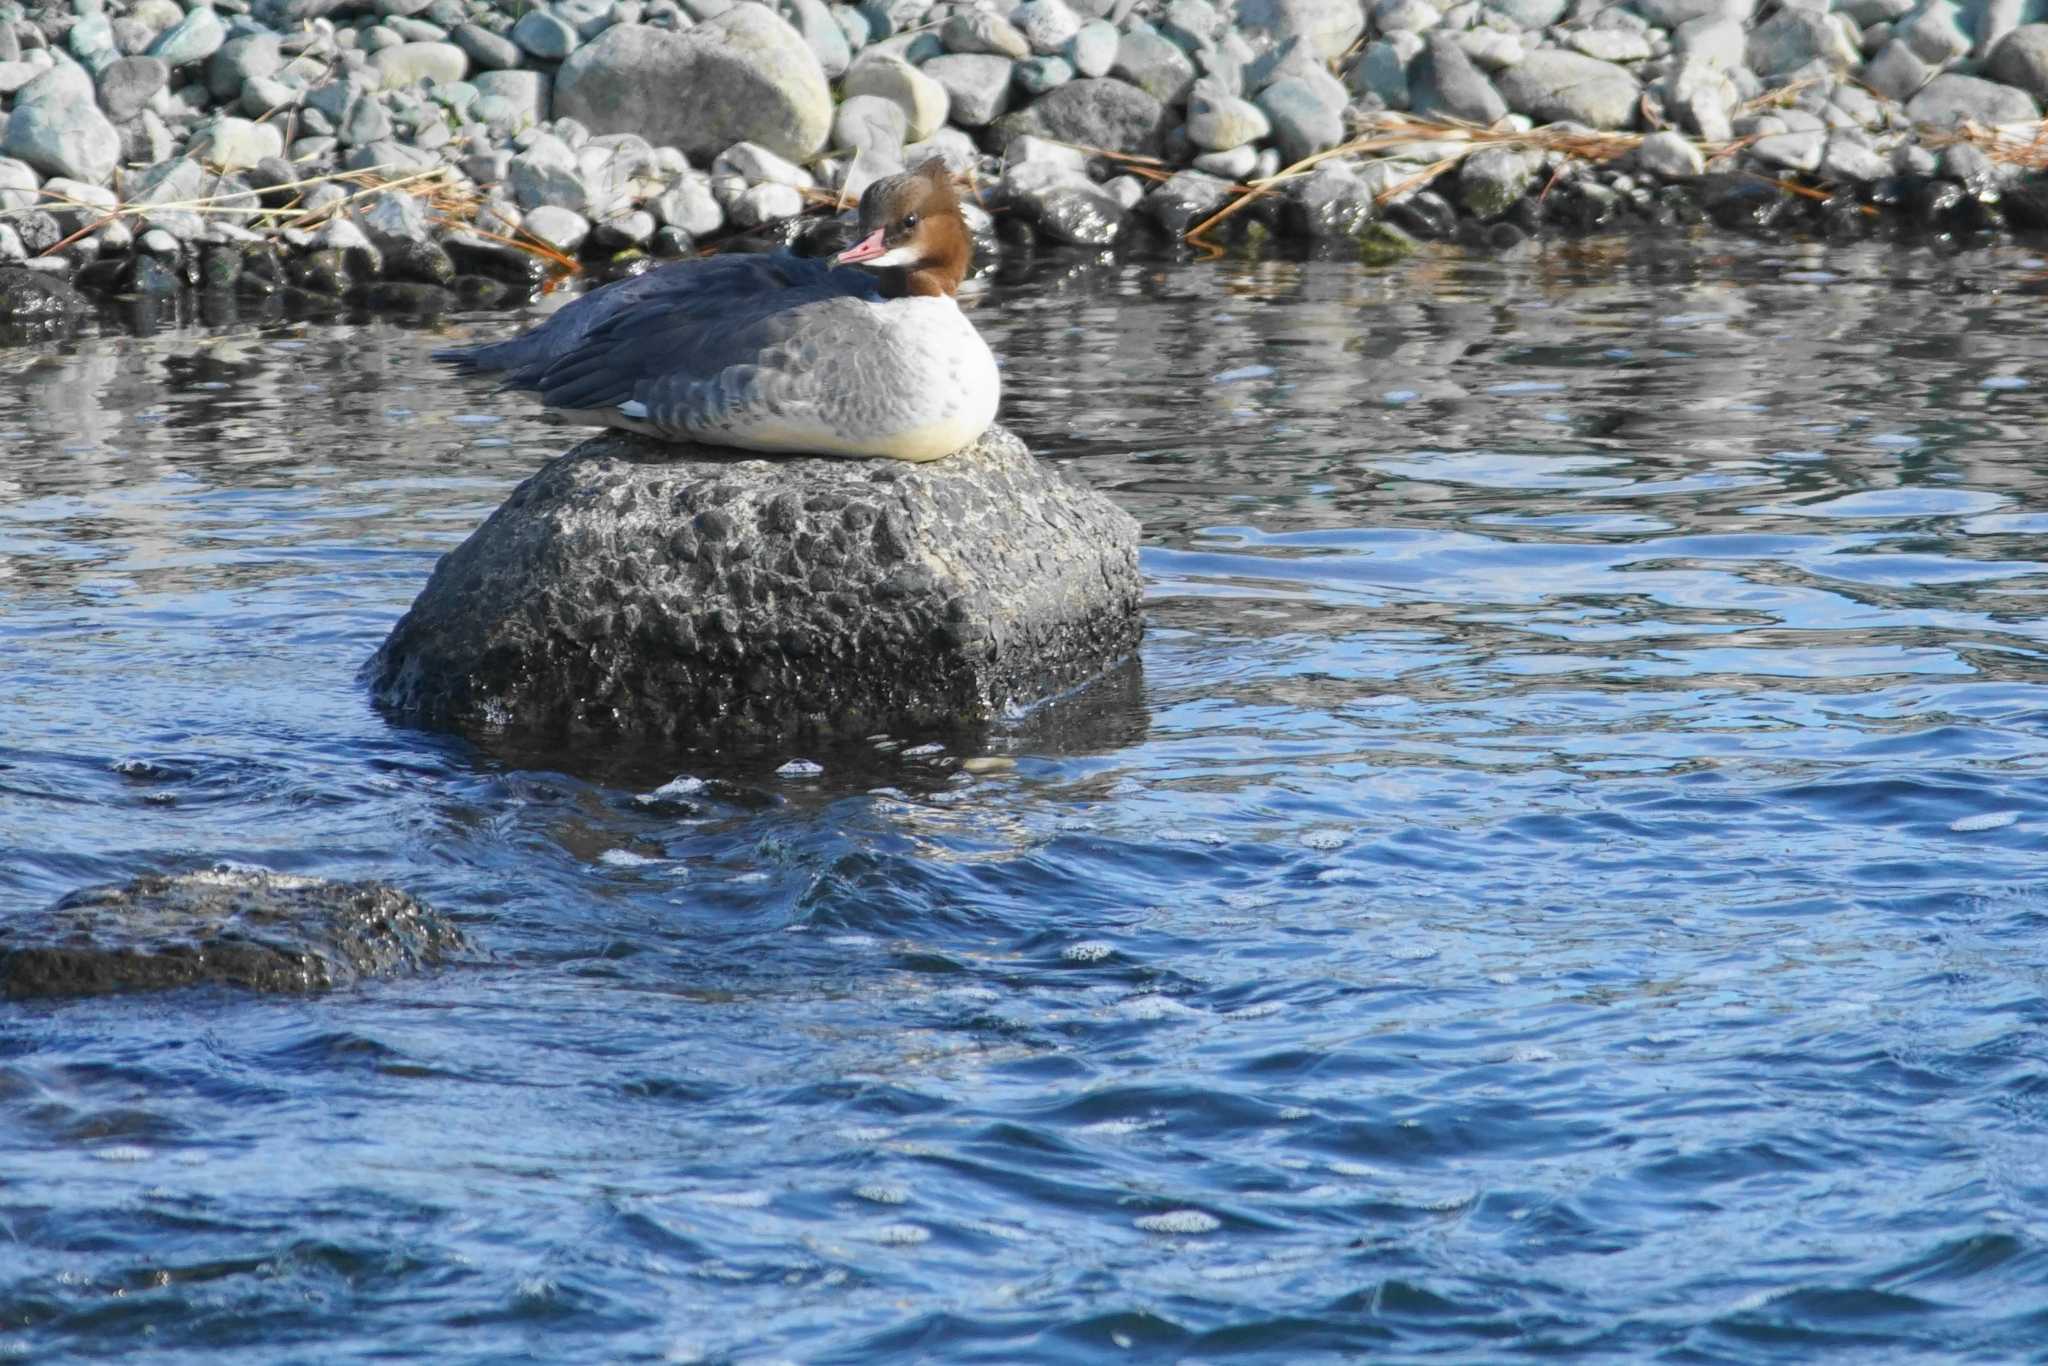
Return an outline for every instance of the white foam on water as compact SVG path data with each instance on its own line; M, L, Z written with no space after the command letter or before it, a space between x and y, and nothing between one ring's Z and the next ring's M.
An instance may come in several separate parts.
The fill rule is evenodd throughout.
M1454 1194L1426 1196L1403 1196L1401 1202L1413 1208L1428 1212L1450 1212L1469 1207L1478 1199L1477 1190L1468 1190ZM1525 1218L1530 1211L1522 1210L1513 1213L1510 1217L1517 1219Z
M1095 1122L1083 1126L1077 1131L1083 1135L1121 1137L1163 1126L1164 1121L1156 1118L1123 1117Z
M1095 962L1114 956L1115 950L1113 946L1103 941L1089 940L1069 945L1062 949L1060 956L1063 961L1079 963Z
M153 1160L156 1155L154 1150L144 1146L128 1144L116 1144L90 1150L89 1156L98 1161L110 1163L138 1163Z
M897 1184L884 1182L872 1182L856 1187L853 1193L856 1197L873 1203L887 1205L899 1205L907 1203L910 1197L908 1188Z
M1299 842L1304 846L1312 849L1328 851L1343 847L1349 840L1349 834L1338 830L1320 829L1305 832L1299 836Z
M1153 1021L1172 1018L1184 1019L1206 1013L1156 993L1146 993L1118 1003L1116 1012L1137 1021Z
M693 1193L692 1198L701 1203L732 1208L763 1208L773 1199L769 1191L757 1189L744 1189L732 1191L702 1191Z
M1005 1242L1022 1242L1031 1241L1031 1234L1026 1230L1015 1226L989 1221L969 1221L965 1227Z
M1206 1280L1225 1282L1268 1277L1298 1272L1312 1254L1301 1253L1290 1256L1268 1257L1240 1264L1203 1267L1199 1273Z
M777 777L790 778L813 777L820 775L824 772L823 766L811 760L798 758L790 760L775 770Z
M2020 812L2008 810L1965 816L1951 822L1948 828L1954 833L1975 833L2010 827L2020 819Z
M880 1226L870 1233L871 1240L888 1246L911 1246L929 1241L932 1235L929 1230L919 1225L906 1223L893 1223Z
M615 848L604 851L599 857L599 861L604 864L621 867L634 867L652 865L667 861L636 853L628 850Z
M1157 1214L1137 1217L1133 1222L1141 1231L1180 1235L1197 1235L1212 1232L1221 1227L1221 1222L1216 1217L1198 1209L1182 1209Z
M1002 999L1001 994L991 988L970 986L948 988L933 994L935 1000L981 1004L993 1003Z

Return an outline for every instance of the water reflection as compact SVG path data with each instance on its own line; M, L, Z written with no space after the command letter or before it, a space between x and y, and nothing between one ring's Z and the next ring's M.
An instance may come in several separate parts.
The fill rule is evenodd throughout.
M431 346L512 330L513 319L290 321L50 342L0 355L0 916L87 883L225 858L329 876L390 876L453 912L494 955L486 968L311 1002L103 1001L17 1012L0 1067L9 1189L0 1290L7 1349L38 1357L129 1349L258 1360L280 1341L375 1342L424 1357L550 1356L1147 1358L1559 1350L1757 1359L2033 1353L2043 1236L2041 1067L2044 569L2034 257L1704 240L1553 245L1503 261L1434 254L1386 271L1287 259L1188 264L1041 256L994 273L972 305L1006 368L1005 421L1144 521L1149 633L1141 661L1023 718L934 745L885 736L809 755L690 756L447 737L391 724L367 708L354 674L446 550L574 433L515 397L431 369Z

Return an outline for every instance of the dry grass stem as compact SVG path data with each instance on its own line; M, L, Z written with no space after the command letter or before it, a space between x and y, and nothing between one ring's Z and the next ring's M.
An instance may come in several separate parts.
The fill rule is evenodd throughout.
M482 229L466 223L450 223L472 236L520 250L549 261L566 273L579 273L582 265L577 260L562 253L520 228L518 237L505 236Z
M525 233L516 238L481 231L470 223L483 200L474 188L456 182L449 167L410 171L398 166L381 166L316 175L265 187L260 192L244 189L145 204L121 201L110 208L43 190L37 204L0 211L0 221L49 205L88 210L95 217L41 254L52 254L124 217L145 221L153 214L175 212L242 220L252 231L271 233L313 227L385 191L404 190L424 200L438 222L546 259L560 269L577 270L577 262ZM302 192L327 183L354 186L352 194L313 210L303 208ZM272 195L289 191L289 202L273 207L256 203L256 194Z
M1421 188L1459 165L1467 155L1487 147L1506 147L1548 153L1562 158L1600 164L1614 161L1633 153L1643 142L1642 134L1542 127L1525 131L1394 113L1370 115L1354 139L1297 161L1272 177L1252 182L1219 211L1188 230L1186 240L1209 251L1215 248L1204 236L1266 194L1324 162L1333 160L1396 161L1385 153L1428 143L1442 155L1378 192L1382 203ZM1737 144L1695 142L1707 158L1720 157ZM1442 144L1463 144L1447 151Z
M437 167L392 179L376 181L340 200L302 214L284 226L288 228L303 228L324 221L349 206L389 190L401 188L430 180L444 180L449 174L448 168ZM393 167L379 167L353 174L366 175L380 175Z
M1921 144L1932 151L1963 143L1976 146L1995 162L2031 171L2048 171L2048 118L2030 125L1987 125L1967 123L1944 129L1923 128L1918 131Z

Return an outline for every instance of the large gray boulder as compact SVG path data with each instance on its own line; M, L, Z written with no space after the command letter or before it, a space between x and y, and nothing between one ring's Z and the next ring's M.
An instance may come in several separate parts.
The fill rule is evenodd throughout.
M365 671L379 704L435 725L648 736L680 743L915 732L986 722L1006 707L1066 690L1130 653L1141 634L1135 522L1108 500L1033 458L1016 437L994 427L972 446L929 464L808 457L748 459L735 452L604 433L545 465L441 564Z
M694 159L707 160L737 142L751 141L800 163L824 148L832 124L833 100L818 59L801 34L763 5L740 4L681 33L639 24L614 25L568 58L555 75L553 114L575 118L594 133L637 132L655 146L677 146Z
M945 54L930 59L920 68L923 74L938 83L947 93L950 120L955 124L970 128L985 126L1008 109L1014 64L1009 58L985 54Z
M907 138L912 143L930 138L946 124L950 97L943 86L903 59L886 53L866 54L849 69L841 87L842 99L867 94L893 102L904 112Z
M1077 79L1037 99L1026 108L998 120L993 129L1003 147L1019 137L1028 135L1116 152L1154 155L1159 151L1167 123L1167 109L1158 99L1123 81L1107 79Z
M1121 38L1112 72L1116 77L1133 85L1165 104L1184 104L1197 75L1195 64L1180 46L1139 20Z
M1780 9L1773 17L1751 30L1746 43L1747 62L1757 75L1766 78L1792 72L1818 60L1841 71L1852 68L1860 59L1857 32L1843 15L1791 7Z
M1333 61L1344 54L1365 28L1365 7L1356 0L1243 0L1238 9L1238 27L1252 37L1268 39L1276 44L1296 35L1308 39L1320 60Z
M1980 78L1946 72L1935 77L1905 104L1907 117L1916 124L1944 127L1965 121L1989 125L2026 123L2040 119L2040 108L2033 96L2025 91Z
M2032 23L2016 27L2001 40L1991 54L1988 70L1991 77L2001 83L2021 89L2038 100L2048 95L2048 24Z
M1489 127L1508 114L1507 103L1495 87L1450 34L1430 34L1409 72L1408 108L1419 114L1445 116Z
M227 29L211 6L194 6L180 20L153 40L146 55L161 59L174 69L203 62L221 48L227 39Z
M1282 162L1289 165L1339 144L1344 138L1345 91L1334 79L1320 81L1290 76L1267 85L1258 95L1255 104L1267 116Z
M456 927L405 893L377 883L342 883L248 869L223 868L175 876L145 876L128 883L83 889L37 914L10 916L0 923L0 993L13 998L98 994L210 984L289 994L329 990L369 978L428 968L471 953L470 944Z
M1565 50L1540 49L1500 74L1497 88L1512 111L1528 115L1540 124L1571 120L1598 129L1624 130L1634 126L1642 90L1635 76L1623 67Z
M401 43L375 52L370 59L371 66L380 73L385 90L431 82L437 85L447 85L462 80L468 73L470 58L465 50L453 43L417 41Z
M18 90L0 142L0 154L26 163L47 174L98 184L106 183L119 161L121 146L119 133L97 106L93 81L80 67L56 65Z

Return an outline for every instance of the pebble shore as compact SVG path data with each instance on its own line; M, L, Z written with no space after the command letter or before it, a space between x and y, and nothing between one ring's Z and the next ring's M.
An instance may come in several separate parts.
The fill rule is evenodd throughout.
M117 295L227 288L417 305L493 302L570 259L596 265L681 256L734 236L788 239L804 216L852 199L873 179L937 155L974 179L983 229L1102 248L1141 231L1222 247L1250 232L1395 255L1419 238L1504 250L1538 232L1694 222L1862 235L1892 224L1958 235L2048 225L2041 101L2048 96L2048 27L2033 0L1192 0L769 0L71 0L67 6L0 4L0 317L58 308L72 286Z

